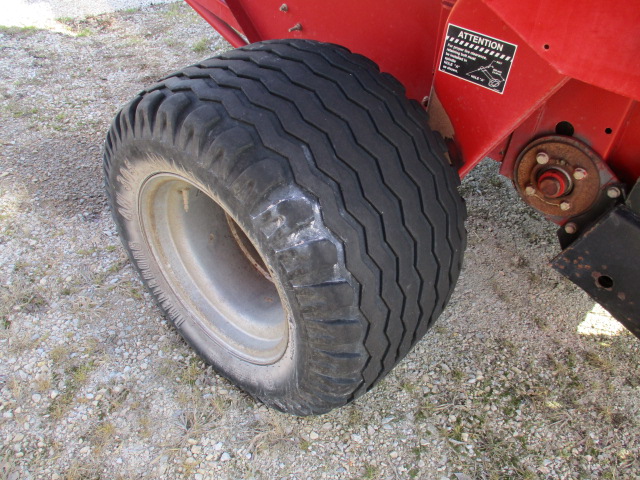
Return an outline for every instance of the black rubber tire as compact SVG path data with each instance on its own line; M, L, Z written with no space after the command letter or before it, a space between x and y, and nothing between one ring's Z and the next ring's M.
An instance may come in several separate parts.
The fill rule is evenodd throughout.
M107 195L124 244L149 290L186 340L223 375L269 406L298 415L320 414L347 403L366 392L398 363L440 315L450 297L461 267L466 238L464 227L465 206L457 191L458 175L444 158L443 145L428 128L426 114L416 102L407 100L401 85L388 74L381 74L374 63L339 46L309 41L281 40L253 44L221 55L175 73L140 94L117 114L107 135L104 160ZM206 335L204 321L187 308L178 288L169 283L145 242L139 206L142 184L156 172L180 175L216 201L245 232L278 282L280 298L287 311L288 333L286 352L273 364L256 364L232 354Z

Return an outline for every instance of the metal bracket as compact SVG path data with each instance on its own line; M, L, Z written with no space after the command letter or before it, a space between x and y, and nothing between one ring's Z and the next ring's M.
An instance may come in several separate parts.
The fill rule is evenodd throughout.
M553 268L565 276L583 289L635 335L640 339L640 269L637 262L640 257L640 215L623 204L611 210L578 238L552 261Z
M639 215L640 215L640 180L638 180L635 185L630 192L627 198L626 203L629 208Z

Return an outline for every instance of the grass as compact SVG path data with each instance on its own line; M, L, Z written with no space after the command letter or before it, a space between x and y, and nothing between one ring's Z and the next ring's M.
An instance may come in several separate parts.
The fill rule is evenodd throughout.
M104 421L99 423L93 431L90 436L91 443L95 446L96 449L100 450L104 448L108 445L113 442L116 436L116 428L113 423L108 421Z
M76 395L83 385L88 381L90 373L96 368L94 360L83 361L79 360L73 363L67 361L64 370L64 385L63 392L52 401L48 409L51 416L55 419L60 419L74 406Z
M363 478L369 480L373 480L379 478L380 471L379 467L369 463L365 463L364 468Z
M174 422L178 435L173 437L172 441L176 446L181 448L187 445L189 439L198 439L204 434L208 432L216 418L213 411L207 408L202 402L198 402L196 397L192 397L196 402L183 410L179 411L174 418Z
M93 32L91 29L87 28L83 28L79 30L78 30L76 34L76 37L80 38L83 37L87 37L93 34Z
M55 364L60 364L68 358L70 354L70 348L66 345L56 345L50 352L50 357Z
M9 103L5 107L14 118L31 117L39 113L39 109L35 107L31 107L23 108L19 106L15 103Z
M207 38L203 38L198 41L192 45L192 51L196 53L201 54L206 52L210 50L210 40Z
M265 417L260 417L256 423L252 426L253 430L248 443L247 449L250 453L255 454L264 451L270 451L278 446L282 446L287 443L288 439L284 421L282 416L275 412L269 411ZM311 446L311 442L302 439L298 444L299 449L304 450L308 450Z
M139 429L139 433L141 437L147 439L152 437L153 431L153 424L152 420L148 414L142 413L138 420Z
M19 27L15 26L8 26L0 25L0 34L8 35L13 36L22 35L22 36L35 34L38 30L36 27L32 26Z
M305 451L311 450L310 449L312 445L310 441L303 439L301 439L299 443L299 446L300 450Z
M174 19L186 15L189 11L185 8L183 4L179 2L177 2L169 5L168 9L164 13L165 16L171 19Z

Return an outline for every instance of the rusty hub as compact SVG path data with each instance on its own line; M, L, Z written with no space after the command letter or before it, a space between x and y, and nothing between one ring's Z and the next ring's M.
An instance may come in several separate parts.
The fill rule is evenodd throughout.
M566 195L571 190L571 181L567 174L564 170L553 167L542 171L537 182L537 190L541 192L545 197L552 198L558 198Z
M540 138L529 144L522 152L517 160L514 175L514 180L517 190L526 202L559 223L568 218L583 214L593 206L602 194L602 186L612 181L612 175L602 160L587 146L574 138L556 135Z

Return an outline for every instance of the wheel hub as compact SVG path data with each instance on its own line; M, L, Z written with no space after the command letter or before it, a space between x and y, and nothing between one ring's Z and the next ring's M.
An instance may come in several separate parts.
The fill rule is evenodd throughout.
M148 178L140 190L139 201L139 212L144 238L168 285L185 308L215 342L230 353L255 364L272 364L282 357L288 342L288 324L285 311L277 287L273 282L263 259L249 237L225 209L195 184L176 174L161 173Z

